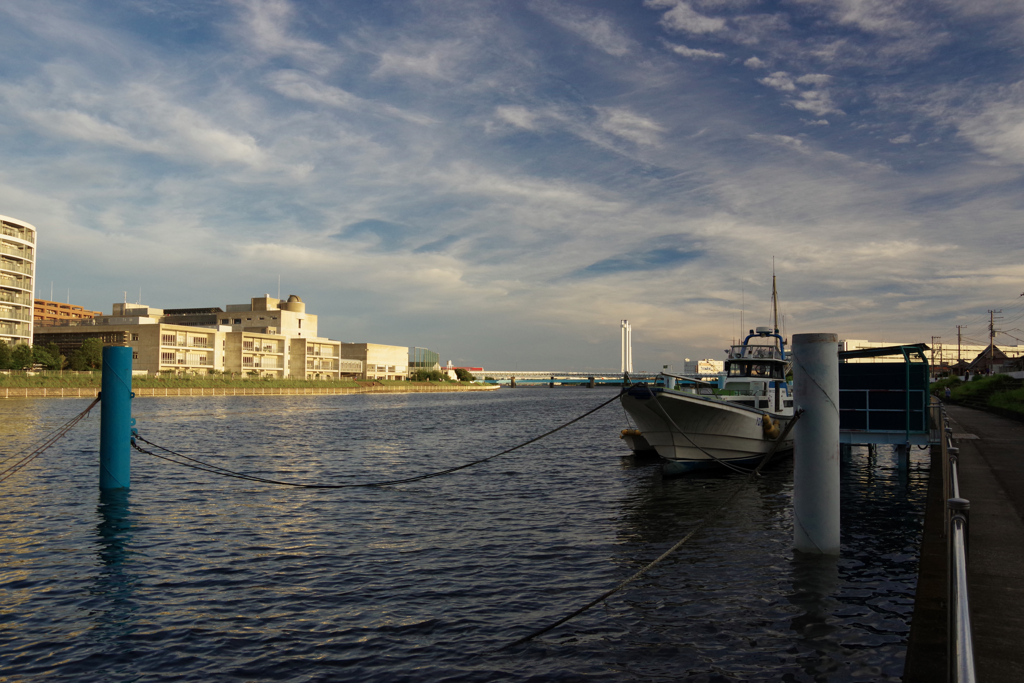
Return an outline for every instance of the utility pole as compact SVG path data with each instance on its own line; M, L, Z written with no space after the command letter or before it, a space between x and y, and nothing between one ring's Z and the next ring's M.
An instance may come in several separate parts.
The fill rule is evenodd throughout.
M962 325L957 325L958 349L957 356L958 364L962 363L961 343L962 329Z
M935 352L936 340L942 337L932 336L931 339L931 362L933 377L935 370ZM941 359L941 353L940 355L940 361Z
M990 323L989 327L990 335L990 360L989 373L992 374L994 366L994 339L996 332L994 325L994 319L1002 319L1002 317L996 318L993 314L1002 312L1001 309L997 311L989 310L990 316Z

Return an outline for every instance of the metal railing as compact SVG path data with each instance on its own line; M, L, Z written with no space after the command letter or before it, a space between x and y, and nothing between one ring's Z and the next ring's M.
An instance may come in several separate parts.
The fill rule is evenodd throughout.
M941 428L939 441L943 468L943 494L946 499L944 533L947 539L947 629L948 679L951 683L972 683L976 681L967 573L969 542L969 501L960 497L958 474L959 449L952 445L952 430L944 410L940 408L941 414L937 423Z

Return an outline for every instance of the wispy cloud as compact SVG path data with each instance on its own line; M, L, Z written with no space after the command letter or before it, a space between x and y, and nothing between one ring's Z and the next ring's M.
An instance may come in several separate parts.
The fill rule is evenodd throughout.
M790 328L830 330L913 341L943 334L965 310L987 306L1021 276L1020 195L1024 145L1024 91L1016 67L1021 10L1005 3L900 2L799 0L778 5L744 0L648 0L643 4L561 1L522 5L451 0L405 5L232 0L227 3L129 2L91 13L65 0L11 0L0 7L5 63L0 82L0 206L40 227L39 279L75 289L77 303L100 309L141 285L154 306L223 305L275 287L277 274L320 315L321 331L338 339L424 345L494 367L525 346L545 366L604 365L617 354L617 320L627 316L644 335L636 356L653 367L677 355L717 355L734 328L741 295L767 288L774 253Z
M633 41L607 16L595 15L580 8L557 2L532 2L530 7L557 25L575 34L595 47L613 56L624 56L632 50Z

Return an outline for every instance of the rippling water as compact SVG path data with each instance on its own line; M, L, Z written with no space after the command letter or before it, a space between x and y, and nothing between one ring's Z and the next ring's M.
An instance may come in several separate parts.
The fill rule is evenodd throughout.
M384 489L310 490L275 487L212 476L134 453L131 493L101 495L97 489L98 413L0 487L0 681L46 680L103 681L410 681L571 680L802 681L898 680L902 672L914 592L927 469L926 452L914 452L910 472L898 473L893 457L857 453L843 474L843 550L841 559L796 556L791 547L792 464L785 458L739 496L734 508L635 585L532 643L498 653L498 648L570 612L635 572L680 539L744 479L731 473L664 479L657 464L628 458L616 434L625 426L622 410L615 404L539 443L458 474ZM491 394L450 394L134 399L141 434L155 442L230 468L282 479L316 482L375 481L443 469L505 449L574 417L613 395L611 389L503 389ZM2 457L85 408L86 400L8 400L1 404Z

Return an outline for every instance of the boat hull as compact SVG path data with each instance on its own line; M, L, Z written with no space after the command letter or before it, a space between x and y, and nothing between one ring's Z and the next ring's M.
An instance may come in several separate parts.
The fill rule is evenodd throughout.
M620 397L622 404L647 441L665 461L665 471L670 474L683 473L711 466L720 466L720 461L737 464L755 464L774 446L774 440L766 436L764 425L766 415L779 422L782 430L792 417L791 413L777 413L731 404L725 401L672 391L634 387ZM780 443L780 450L792 449L792 439Z

